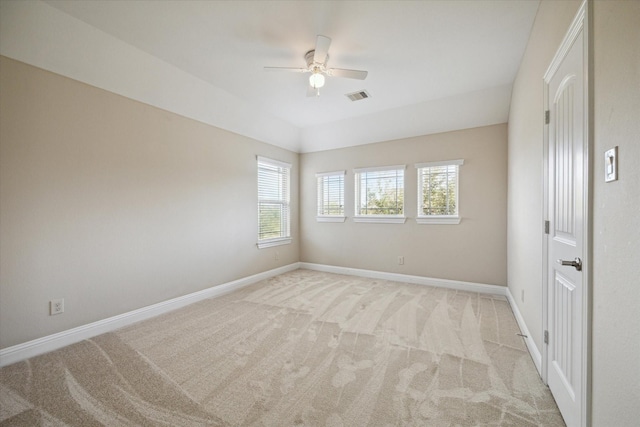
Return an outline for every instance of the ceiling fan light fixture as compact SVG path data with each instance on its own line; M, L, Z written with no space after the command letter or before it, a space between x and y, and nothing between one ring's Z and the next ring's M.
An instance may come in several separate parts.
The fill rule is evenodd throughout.
M307 73L311 73L307 92L307 96L319 96L319 89L324 86L326 76L339 77L354 79L363 80L367 77L367 71L336 68L327 68L327 63L329 59L328 51L331 43L331 38L322 35L318 35L316 41L315 49L310 50L305 53L304 57L306 64L306 68L284 67L265 67L265 69L274 70L278 70Z
M312 88L317 89L323 87L325 82L325 78L322 74L318 72L314 72L309 78L309 82Z

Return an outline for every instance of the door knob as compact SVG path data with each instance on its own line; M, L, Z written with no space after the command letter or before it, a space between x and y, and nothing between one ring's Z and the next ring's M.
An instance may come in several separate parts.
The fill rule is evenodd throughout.
M577 271L581 271L582 269L582 262L580 258L576 257L573 261L570 261L558 259L557 262L563 266L574 266Z

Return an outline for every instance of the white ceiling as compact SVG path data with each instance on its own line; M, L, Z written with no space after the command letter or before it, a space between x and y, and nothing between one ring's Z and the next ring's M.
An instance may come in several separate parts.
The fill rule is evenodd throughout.
M465 1L85 1L47 0L46 4L117 39L140 53L150 55L225 95L203 97L197 108L224 111L224 106L214 104L222 101L237 114L246 116L232 120L213 119L212 124L271 143L304 152L503 122L507 121L511 87L524 51L538 6L538 0ZM306 98L307 74L264 71L263 66L304 67L303 53L313 48L318 33L331 38L329 67L367 70L369 74L365 81L328 77L319 98ZM262 136L256 124L245 132L242 123L253 117L292 128L280 144L272 126ZM370 99L351 103L343 94L364 89L372 95ZM208 113L188 113L166 101L161 107L202 120ZM284 141L292 135L299 141L293 145ZM133 92L121 94L145 101ZM112 59L119 53L115 46L110 53Z

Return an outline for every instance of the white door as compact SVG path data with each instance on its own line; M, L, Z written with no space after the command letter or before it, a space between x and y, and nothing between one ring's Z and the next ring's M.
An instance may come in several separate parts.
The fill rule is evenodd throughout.
M546 366L548 384L567 425L571 427L584 425L585 369L586 311L584 302L586 297L585 261L586 194L588 157L587 130L584 125L588 122L585 85L584 25L570 30L545 76L548 113L547 140L548 176L547 199L549 228L547 252L547 319L548 341Z

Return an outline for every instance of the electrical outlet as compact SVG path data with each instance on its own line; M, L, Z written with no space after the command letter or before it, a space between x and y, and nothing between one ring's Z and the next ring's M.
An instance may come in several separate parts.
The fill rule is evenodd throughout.
M404 256L398 256L397 263L398 261L398 265L404 265Z
M277 251L275 251L274 258L274 260L279 260L279 252Z
M50 315L54 315L63 313L64 311L64 299L60 298L62 299L58 299L52 300L50 302Z
M525 293L524 289L522 290L521 291L521 300L524 304L525 298Z

